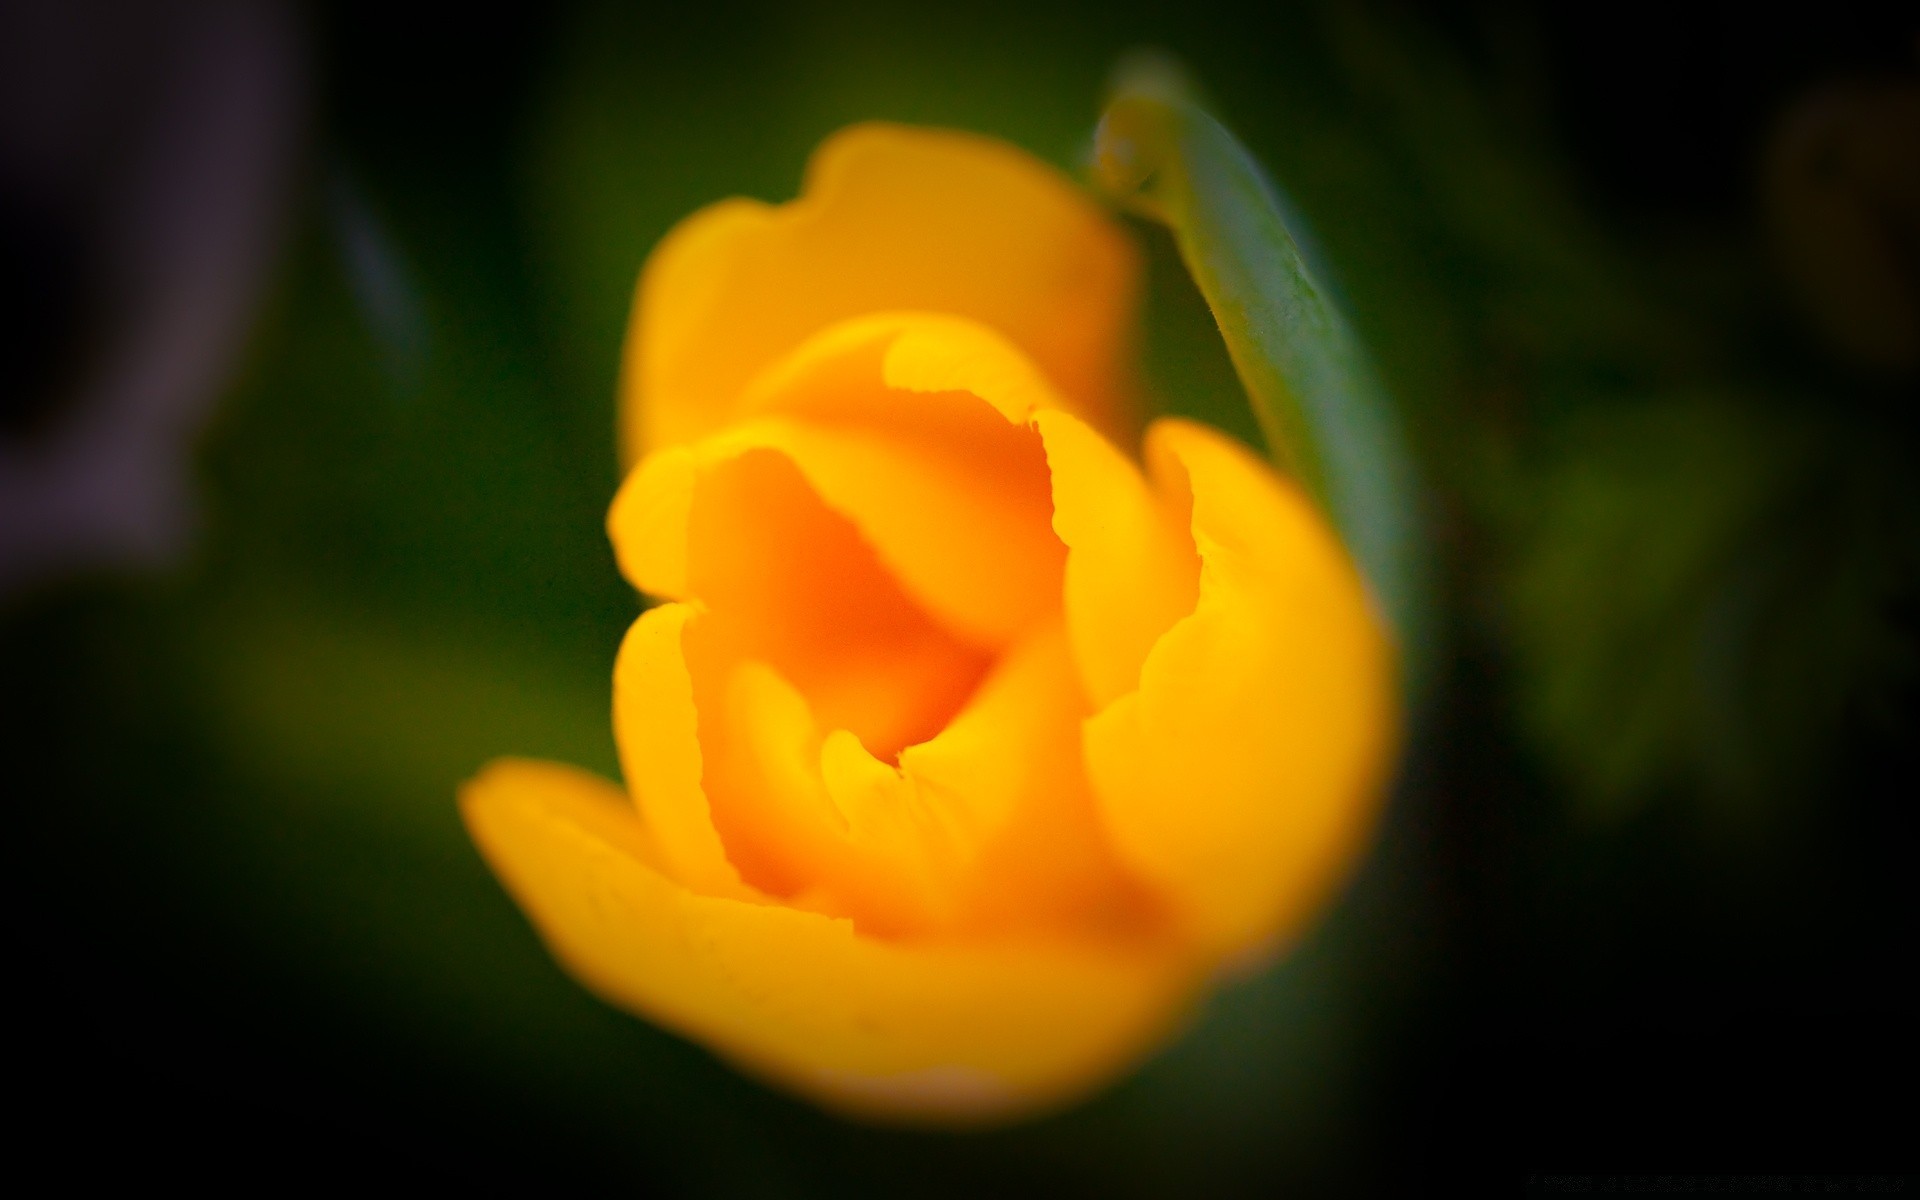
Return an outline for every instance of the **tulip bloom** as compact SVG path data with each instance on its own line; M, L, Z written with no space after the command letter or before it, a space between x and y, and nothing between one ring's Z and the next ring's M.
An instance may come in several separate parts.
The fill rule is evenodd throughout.
M1296 935L1359 855L1388 769L1395 722L1394 665L1384 632L1344 547L1304 493L1226 435L1181 419L1137 424L1128 366L1139 269L1129 236L1067 178L1008 145L964 134L867 124L838 133L815 154L802 198L778 208L734 199L694 214L657 247L641 278L623 380L623 438L635 463L612 506L608 527L624 574L658 603L635 621L614 665L614 719L626 787L553 763L497 761L464 788L462 807L476 843L558 959L601 997L698 1041L749 1071L842 1111L892 1120L1000 1120L1065 1103L1112 1077L1165 1039L1219 967Z

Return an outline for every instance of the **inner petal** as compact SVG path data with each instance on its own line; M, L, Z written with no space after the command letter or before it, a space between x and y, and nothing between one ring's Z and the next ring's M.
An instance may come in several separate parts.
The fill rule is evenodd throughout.
M687 589L712 615L707 636L724 657L765 661L803 695L823 728L849 730L877 757L890 761L903 748L935 735L973 692L990 664L990 655L949 633L909 598L849 520L826 507L789 458L769 450L755 450L711 466L702 475L691 505L687 541Z
M1048 450L1029 417L1059 407L1059 397L1029 361L993 331L954 318L906 313L866 317L823 332L757 381L739 423L695 445L653 453L627 478L609 513L609 529L623 572L642 590L664 598L693 599L687 559L693 494L718 464L759 451L774 451L788 459L823 506L847 519L912 604L960 639L984 650L1001 652L1060 610L1066 549L1056 535Z
M737 429L736 437L773 439L795 461L826 502L855 522L908 592L948 627L977 644L1002 650L1058 611L1066 550L1052 530L1052 501L1046 451L1027 419L1032 410L1061 403L1030 361L993 332L954 318L918 314L876 314L826 330L758 380L742 407L760 416Z
M851 920L865 933L888 938L936 932L1137 936L1158 926L1159 904L1119 863L1105 835L1080 762L1080 724L1088 710L1057 618L1000 657L975 694L938 735L901 751L897 766L876 760L850 733L824 729L799 691L763 662L729 658L705 616L688 624L688 660L700 706L704 785L732 863L752 886L800 907Z

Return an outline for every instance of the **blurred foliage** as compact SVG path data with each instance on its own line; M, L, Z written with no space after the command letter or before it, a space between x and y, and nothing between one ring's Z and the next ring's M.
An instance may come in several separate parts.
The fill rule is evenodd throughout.
M1618 200L1552 120L1550 36L1538 23L1416 20L1401 9L1326 4L1248 15L1210 7L743 8L726 1L663 12L604 2L410 27L388 5L337 5L318 13L326 122L277 293L204 453L207 523L198 560L163 582L88 581L8 611L0 663L28 706L8 728L20 758L49 765L28 818L68 929L44 934L36 978L71 1029L161 1096L197 1074L265 1105L330 1085L373 1116L333 1113L343 1140L389 1138L437 1171L497 1184L509 1164L708 1194L1208 1194L1396 1178L1414 1155L1472 1157L1499 1133L1459 1096L1524 1053L1506 1042L1534 1003L1542 1025L1589 1031L1621 1021L1614 999L1706 971L1701 944L1738 924L1760 949L1728 968L1735 988L1796 946L1874 996L1886 930L1912 932L1873 769L1912 737L1919 538L1911 375L1860 373L1807 328L1759 233L1710 206L1669 237ZM599 1005L557 970L469 848L451 801L456 784L495 754L548 756L614 773L607 695L613 652L639 601L617 576L601 525L615 483L612 388L637 266L674 220L724 195L792 196L810 147L838 125L872 117L980 129L1080 170L1111 63L1142 41L1178 53L1317 234L1301 251L1347 311L1403 411L1434 518L1452 652L1373 859L1326 923L1282 963L1222 991L1184 1040L1086 1108L1030 1127L972 1139L855 1129L764 1091L685 1043ZM1143 372L1162 406L1259 438L1212 318L1164 230L1138 224L1149 266ZM1745 909L1646 880L1719 880L1715 848L1756 812L1792 813L1789 862L1811 874ZM1556 1115L1521 1088L1494 1110L1574 1129L1624 1088L1572 1079ZM186 1033L160 1038L126 1016L127 999Z
M1509 597L1533 688L1519 708L1549 745L1582 771L1580 783L1612 799L1695 754L1706 762L1738 762L1723 742L1741 731L1702 727L1703 717L1744 701L1743 677L1753 653L1727 619L1743 606L1741 557L1766 538L1794 474L1791 447L1766 437L1737 411L1683 401L1632 412L1606 411L1575 423L1568 440L1579 448L1548 468L1532 489Z
M1522 718L1569 771L1580 794L1609 814L1658 790L1699 793L1740 821L1756 802L1817 793L1849 706L1881 704L1917 667L1910 611L1920 519L1900 456L1831 421L1700 397L1677 396L1593 412L1569 422L1559 452L1547 458L1512 504L1518 545L1506 590L1518 653L1529 666L1518 698Z

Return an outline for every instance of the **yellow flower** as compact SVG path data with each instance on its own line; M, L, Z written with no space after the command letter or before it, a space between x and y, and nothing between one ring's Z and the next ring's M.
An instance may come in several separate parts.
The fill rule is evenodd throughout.
M628 344L622 433L637 462L613 503L608 528L627 578L661 602L634 622L615 663L613 705L626 789L561 764L495 762L464 788L463 811L475 841L562 964L605 999L698 1041L744 1068L842 1111L897 1120L999 1120L1066 1102L1113 1076L1165 1038L1219 966L1296 935L1357 856L1384 781L1395 723L1391 652L1355 571L1333 532L1300 491L1227 436L1182 419L1136 425L1126 367L1139 270L1128 236L1065 177L1008 145L964 134L865 124L835 135L816 152L802 199L780 207L726 200L687 219L658 246L643 274Z

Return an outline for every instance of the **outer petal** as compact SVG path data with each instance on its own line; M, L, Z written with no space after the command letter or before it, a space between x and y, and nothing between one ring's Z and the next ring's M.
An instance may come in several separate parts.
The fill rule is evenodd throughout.
M614 672L614 724L622 766L652 848L651 862L690 888L716 894L745 894L716 831L702 783L703 767L692 683L682 643L683 628L697 610L687 604L668 604L649 610L637 619L621 645Z
M1137 688L1086 722L1088 769L1123 857L1177 898L1197 934L1219 954L1241 951L1294 931L1352 863L1376 809L1396 731L1394 667L1388 644L1361 582L1331 530L1301 493L1224 435L1191 423L1166 419L1148 431L1148 458L1164 491L1178 491L1181 473L1190 481L1193 535L1202 565L1197 606L1152 647Z
M842 1110L896 1120L982 1121L1007 1118L1066 1101L1120 1070L1166 1032L1190 994L1195 977L1187 962L1163 950L1067 944L966 946L889 943L857 936L850 923L803 911L689 893L649 866L639 823L617 788L582 772L553 764L509 760L493 764L463 790L462 810L476 843L558 958L580 979L610 1001L692 1037L731 1059Z
M754 376L816 332L840 320L876 311L916 308L974 318L1014 341L1087 415L1114 431L1130 424L1119 377L1139 273L1134 251L1119 228L1064 174L1001 142L961 133L867 123L844 130L822 144L810 164L802 198L777 208L743 200L724 201L690 217L664 238L643 272L629 335L623 391L623 437L630 460L659 447L686 443L728 423L743 389Z

